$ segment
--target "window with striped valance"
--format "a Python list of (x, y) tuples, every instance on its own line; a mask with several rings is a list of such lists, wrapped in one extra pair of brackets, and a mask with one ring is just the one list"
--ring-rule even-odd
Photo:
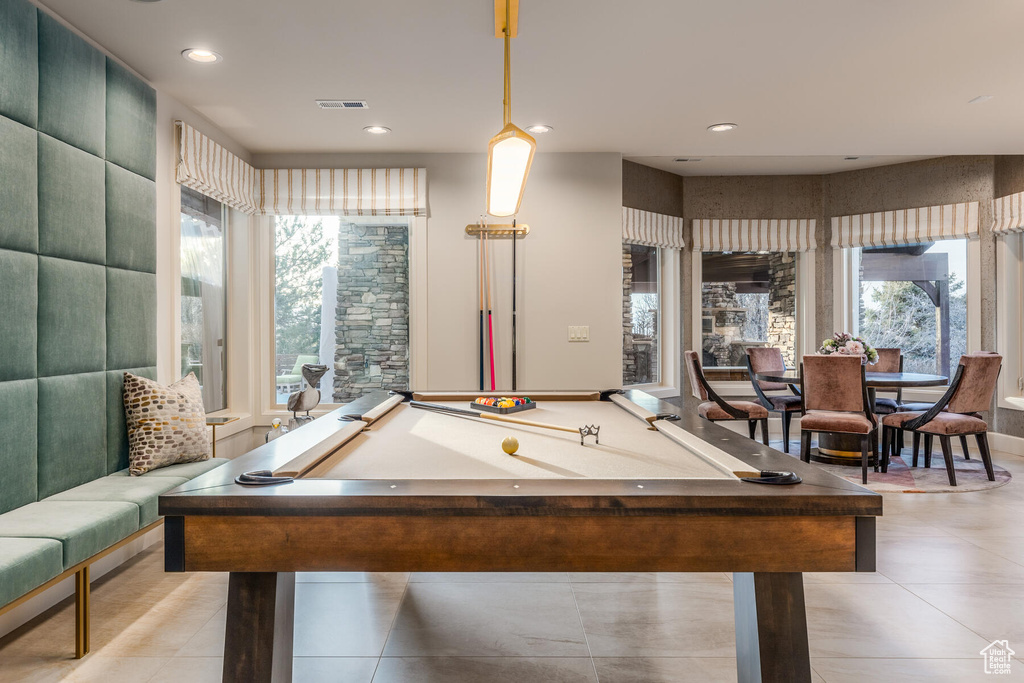
[(794, 252), (815, 250), (816, 246), (815, 235), (816, 219), (694, 219), (693, 224), (693, 247), (695, 251), (710, 252)]
[(975, 238), (979, 233), (979, 201), (935, 206), (836, 217), (832, 217), (832, 247), (837, 248), (890, 246), (925, 243), (946, 239)]
[(1003, 234), (1024, 231), (1024, 191), (999, 198), (993, 200), (993, 222), (992, 229), (995, 234)]
[(683, 218), (631, 208), (622, 207), (622, 239), (624, 243), (656, 247), (680, 249), (684, 249)]
[(176, 182), (251, 215), (256, 212), (256, 202), (254, 196), (256, 170), (250, 165), (189, 125), (181, 121), (176, 121), (179, 137), (179, 153), (176, 172)]
[(186, 123), (176, 121), (179, 132), (178, 182), (248, 214), (273, 215), (408, 216), (425, 216), (427, 211), (426, 188), (426, 168), (376, 169), (256, 169)]
[(427, 207), (426, 194), (426, 170), (422, 168), (400, 168), (396, 169), (262, 169), (258, 171), (258, 213), (265, 215), (334, 215), (357, 216), (425, 216)]

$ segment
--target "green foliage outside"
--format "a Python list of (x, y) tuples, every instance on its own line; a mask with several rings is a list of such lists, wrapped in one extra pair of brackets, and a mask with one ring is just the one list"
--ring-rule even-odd
[(328, 239), (321, 218), (314, 221), (306, 217), (279, 217), (276, 222), (276, 279), (275, 296), (276, 354), (319, 354), (320, 340), (323, 267), (328, 263), (331, 253)]
[[(860, 336), (877, 348), (900, 348), (904, 357), (904, 372), (936, 373), (940, 371), (937, 355), (938, 335), (938, 309), (924, 291), (909, 281), (885, 281), (874, 293), (872, 306), (866, 306), (863, 287), (861, 291), (861, 307), (862, 313)], [(967, 307), (965, 285), (955, 274), (950, 274), (949, 287), (950, 307), (950, 368), (954, 370), (961, 355), (966, 352)]]

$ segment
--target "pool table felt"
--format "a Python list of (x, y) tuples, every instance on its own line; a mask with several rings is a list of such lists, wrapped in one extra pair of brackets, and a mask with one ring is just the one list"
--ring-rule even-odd
[[(427, 411), (400, 404), (355, 436), (308, 474), (307, 478), (344, 479), (533, 479), (580, 478), (607, 479), (730, 479), (734, 478), (656, 430), (649, 429), (649, 424), (614, 403), (595, 401), (543, 401), (527, 414), (514, 417), (575, 428), (593, 424), (600, 425), (600, 444), (589, 436), (581, 447), (578, 434)], [(500, 444), (507, 435), (517, 438), (520, 445), (515, 456), (504, 453)], [(466, 401), (445, 401), (438, 404), (467, 409)], [(741, 463), (733, 461), (739, 468), (750, 469)]]

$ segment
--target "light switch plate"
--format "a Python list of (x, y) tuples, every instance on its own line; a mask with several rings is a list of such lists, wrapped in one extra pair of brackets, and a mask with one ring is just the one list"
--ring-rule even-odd
[(573, 342), (589, 342), (589, 326), (568, 326), (568, 341)]

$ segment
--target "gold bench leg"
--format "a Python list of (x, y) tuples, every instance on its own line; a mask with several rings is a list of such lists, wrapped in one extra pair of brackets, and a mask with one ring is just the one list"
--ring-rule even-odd
[(89, 608), (90, 586), (89, 566), (87, 565), (75, 573), (76, 614), (75, 627), (76, 634), (75, 657), (80, 659), (90, 651), (89, 632)]

